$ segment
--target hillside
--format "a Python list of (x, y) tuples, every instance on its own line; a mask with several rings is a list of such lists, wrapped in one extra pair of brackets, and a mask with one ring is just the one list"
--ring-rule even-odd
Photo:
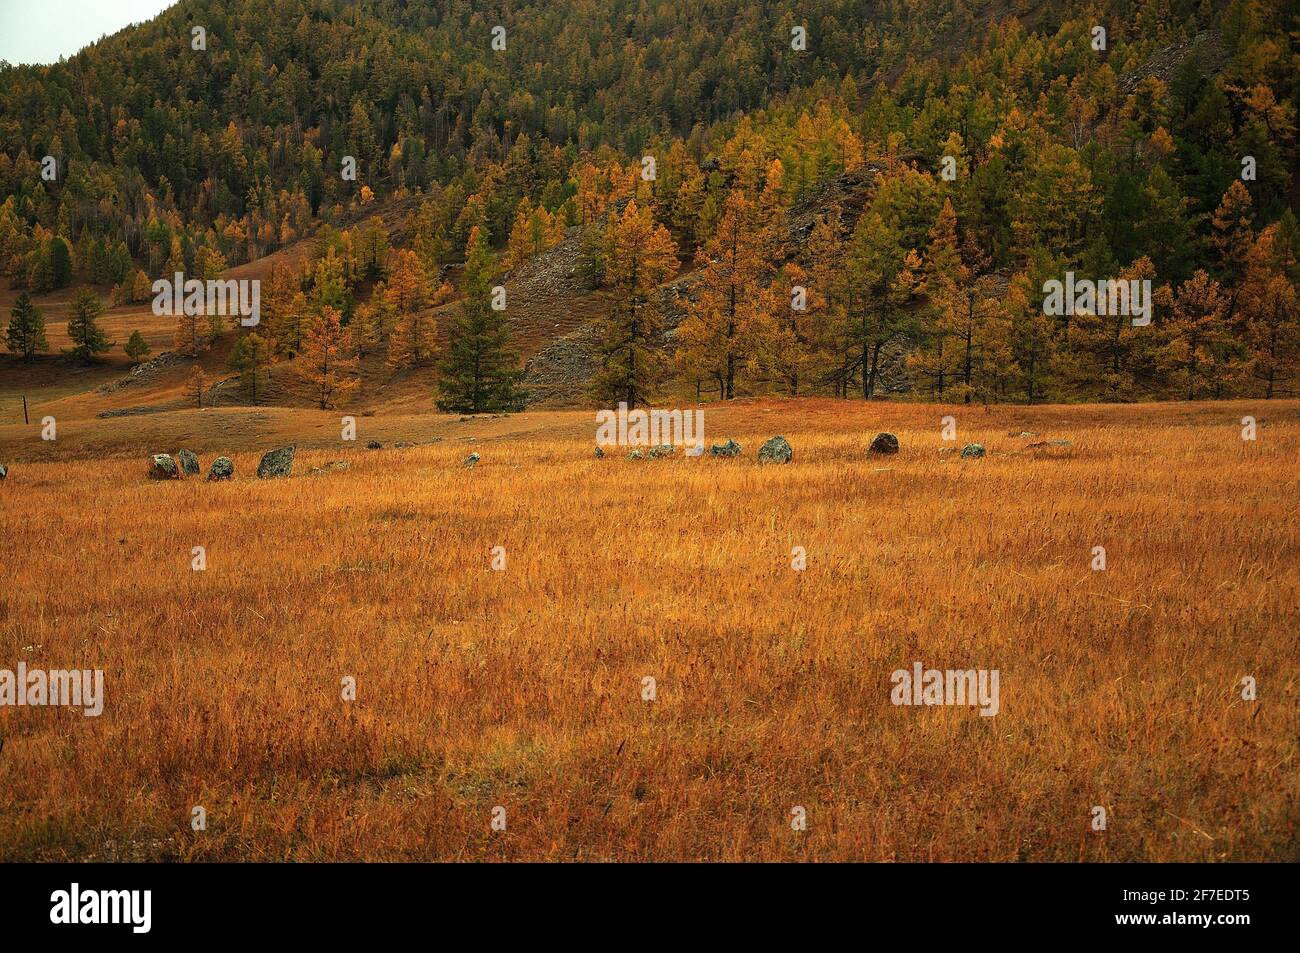
[[(357, 357), (340, 392), (353, 409), (428, 406), (442, 393), (459, 318), (486, 293), (465, 294), (469, 278), (506, 288), (507, 309), (475, 320), (539, 408), (611, 404), (620, 394), (661, 401), (804, 394), (974, 401), (1127, 400), (1295, 394), (1300, 386), (1300, 320), (1295, 314), (1300, 234), (1296, 221), (1294, 14), (1244, 1), (1151, 13), (1132, 3), (924, 3), (866, 8), (831, 0), (797, 12), (786, 4), (581, 3), (523, 4), (501, 13), (507, 48), (491, 48), (491, 18), (455, 2), (424, 9), (382, 1), (266, 0), (239, 5), (187, 0), (52, 67), (0, 67), (0, 310), (8, 314), (25, 291), (44, 318), (46, 351), (0, 357), (0, 419), (19, 419), (22, 395), (44, 414), (115, 417), (185, 408), (191, 368), (203, 368), (209, 406), (335, 404), (305, 379), (304, 336), (327, 308), (339, 314), (334, 346)], [(267, 315), (258, 333), (267, 360), (241, 372), (247, 332), (229, 327), (176, 357), (177, 320), (150, 313), (147, 284), (175, 272), (262, 282)], [(1119, 333), (1099, 314), (1042, 325), (1044, 279), (1069, 273), (1148, 279), (1162, 304), (1150, 334)], [(75, 288), (86, 285), (108, 305), (99, 322), (111, 347), (88, 362), (59, 358)], [(636, 287), (619, 284), (619, 271), (651, 238), (670, 251)], [(151, 352), (134, 374), (121, 348), (136, 330)], [(490, 274), (465, 276), (470, 243), (484, 242)], [(398, 353), (413, 334), (435, 354), (412, 360)], [(63, 174), (44, 182), (36, 160), (48, 150)], [(206, 48), (170, 55), (201, 24)], [(651, 215), (642, 234), (625, 214), (631, 201)], [(617, 364), (633, 350), (644, 358), (634, 381)], [(1207, 308), (1216, 324), (1206, 336), (1188, 323)], [(795, 314), (787, 298), (803, 287), (812, 305)], [(1093, 16), (1108, 26), (1105, 46), (1093, 49)], [(804, 50), (785, 38), (797, 27), (813, 39)], [(330, 171), (356, 158), (355, 180)]]

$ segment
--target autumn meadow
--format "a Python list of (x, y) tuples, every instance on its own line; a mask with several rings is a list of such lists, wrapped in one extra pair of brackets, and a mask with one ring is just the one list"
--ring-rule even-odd
[[(460, 421), (363, 420), (362, 443), (304, 447), (288, 480), (255, 480), (255, 440), (234, 454), (235, 480), (146, 481), (140, 454), (23, 464), (2, 486), (0, 656), (36, 667), (93, 666), (106, 671), (105, 712), (96, 718), (63, 708), (0, 708), (0, 856), (7, 860), (1227, 860), (1295, 858), (1297, 789), (1296, 618), (1300, 586), (1300, 403), (975, 408), (776, 400), (706, 410), (707, 433), (743, 444), (740, 458), (595, 459), (589, 413), (555, 412)], [(1001, 712), (891, 705), (889, 672), (912, 665), (1001, 670)], [(204, 409), (179, 421), (205, 464), (246, 412)], [(988, 449), (982, 460), (942, 452), (941, 416)], [(791, 465), (758, 465), (757, 444), (779, 432), (795, 450)], [(896, 432), (902, 451), (888, 458), (863, 453), (876, 430)], [(1241, 417), (1258, 415), (1257, 440), (1241, 440)], [(1242, 701), (1242, 677), (1257, 679), (1258, 700)], [(806, 809), (806, 831), (791, 830), (792, 807)], [(1091, 829), (1093, 807), (1107, 809), (1107, 830)], [(192, 570), (192, 547), (206, 547), (206, 570)], [(193, 807), (206, 809), (206, 831), (191, 830)], [(1071, 447), (1024, 449), (1043, 439), (1071, 440)], [(790, 568), (794, 546), (806, 548), (806, 570)], [(1106, 547), (1106, 570), (1092, 569), (1094, 545)], [(344, 677), (355, 678), (355, 701), (340, 700)], [(506, 830), (492, 830), (494, 808), (505, 808)], [(309, 472), (337, 459), (350, 468)]]

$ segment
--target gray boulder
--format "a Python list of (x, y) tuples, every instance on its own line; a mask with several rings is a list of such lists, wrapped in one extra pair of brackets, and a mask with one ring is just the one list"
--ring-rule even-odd
[(595, 448), (594, 454), (595, 458), (600, 459), (605, 456), (604, 452), (601, 446), (597, 445)]
[(973, 443), (965, 446), (961, 452), (961, 456), (968, 459), (981, 458), (985, 456), (985, 447), (981, 444)]
[(639, 449), (633, 449), (628, 455), (628, 460), (638, 460), (643, 459), (643, 452)]
[(715, 444), (710, 447), (710, 454), (714, 456), (723, 457), (735, 457), (740, 455), (742, 448), (740, 444), (729, 438), (725, 444)]
[(4, 480), (7, 476), (8, 470), (7, 466), (0, 464), (0, 481)]
[(672, 456), (675, 451), (675, 447), (670, 444), (662, 444), (652, 447), (649, 451), (650, 458), (658, 458), (666, 456)]
[(183, 449), (178, 452), (177, 456), (181, 468), (184, 473), (197, 475), (201, 472), (198, 458), (191, 450)]
[(898, 454), (900, 447), (899, 442), (897, 438), (894, 434), (887, 432), (881, 432), (875, 436), (868, 448), (868, 452), (876, 454)]
[(475, 452), (471, 452), (465, 459), (463, 465), (467, 468), (472, 468), (481, 460), (480, 455)]
[(792, 461), (792, 448), (783, 436), (775, 436), (764, 443), (758, 453), (758, 459), (760, 463), (788, 463)]
[(373, 450), (382, 449), (382, 443), (377, 440), (371, 440), (366, 445), (367, 449)]
[(158, 480), (175, 479), (180, 479), (180, 474), (176, 464), (170, 455), (164, 454), (153, 454), (150, 459), (149, 478)]
[(212, 463), (207, 478), (208, 481), (221, 481), (230, 480), (233, 476), (234, 469), (232, 460), (225, 456), (219, 456)]
[(294, 445), (284, 447), (269, 451), (262, 456), (257, 469), (257, 477), (261, 479), (285, 477), (290, 475), (296, 449)]

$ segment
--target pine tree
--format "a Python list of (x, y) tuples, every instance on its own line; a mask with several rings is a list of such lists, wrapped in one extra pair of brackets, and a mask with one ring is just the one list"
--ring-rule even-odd
[(66, 287), (71, 280), (73, 272), (73, 265), (71, 251), (66, 241), (61, 236), (55, 236), (49, 242), (49, 254), (52, 288), (56, 289)]
[(629, 200), (620, 218), (611, 218), (607, 234), (607, 257), (605, 292), (611, 307), (598, 326), (603, 364), (592, 384), (592, 397), (604, 403), (626, 402), (630, 409), (647, 402), (661, 383), (665, 363), (660, 351), (663, 320), (656, 287), (677, 272), (676, 246), (666, 228), (655, 224), (649, 208), (639, 208), (635, 200)]
[(110, 346), (104, 332), (95, 319), (103, 312), (102, 303), (96, 294), (87, 286), (79, 289), (73, 302), (67, 326), (67, 333), (74, 346), (69, 352), (83, 363), (88, 364), (94, 360), (94, 355), (108, 350)]
[(1028, 272), (1021, 272), (1013, 278), (999, 306), (1005, 321), (1012, 364), (1007, 370), (1016, 396), (1031, 404), (1047, 398), (1058, 337), (1054, 319), (1044, 313), (1035, 293), (1036, 285)]
[(861, 216), (845, 258), (845, 282), (847, 291), (842, 312), (840, 333), (845, 355), (851, 358), (853, 370), (860, 375), (861, 397), (867, 401), (874, 396), (879, 380), (880, 361), (887, 348), (915, 334), (919, 321), (917, 306), (922, 285), (921, 260), (914, 250), (903, 251), (901, 232), (874, 210)]
[(256, 332), (251, 332), (240, 337), (233, 348), (228, 359), (228, 366), (240, 374), (241, 386), (251, 403), (257, 404), (259, 379), (273, 360), (273, 349), (269, 340)]
[(1235, 180), (1224, 195), (1211, 220), (1212, 230), (1211, 241), (1219, 262), (1219, 286), (1227, 291), (1224, 319), (1230, 323), (1234, 320), (1238, 296), (1250, 265), (1250, 256), (1254, 240), (1251, 224), (1251, 210), (1252, 200), (1249, 192), (1240, 180)]
[(11, 318), (7, 331), (7, 347), (12, 353), (21, 355), (25, 361), (30, 361), (37, 352), (43, 352), (49, 350), (45, 335), (45, 324), (42, 312), (34, 306), (29, 295), (24, 292), (19, 295), (11, 312)]
[(174, 343), (181, 354), (192, 357), (197, 355), (208, 347), (211, 342), (206, 320), (200, 310), (189, 314), (189, 308), (183, 303), (179, 313), (175, 316)]
[(124, 351), (133, 364), (139, 364), (145, 356), (149, 354), (151, 349), (143, 337), (138, 329), (133, 331), (127, 342), (124, 346)]
[(300, 286), (297, 274), (289, 267), (277, 264), (272, 266), (269, 281), (263, 283), (261, 300), (263, 324), (277, 353), (293, 353), (300, 338), (298, 324), (291, 312), (295, 294), (299, 292)]
[(1295, 253), (1289, 246), (1278, 222), (1261, 232), (1251, 252), (1249, 268), (1241, 295), (1241, 307), (1246, 325), (1245, 340), (1248, 350), (1249, 376), (1266, 399), (1295, 394), (1300, 376), (1300, 310), (1296, 283), (1290, 278), (1298, 269)]
[(696, 375), (708, 377), (717, 383), (720, 399), (729, 400), (735, 398), (737, 376), (745, 369), (756, 348), (759, 319), (764, 304), (767, 266), (764, 257), (766, 238), (759, 214), (741, 191), (735, 190), (727, 197), (722, 216), (714, 233), (696, 255), (700, 269), (697, 299), (689, 305), (687, 317), (677, 330), (683, 361)]
[[(1134, 401), (1150, 388), (1158, 388), (1157, 341), (1164, 334), (1162, 325), (1134, 326), (1129, 313), (1095, 314), (1078, 314), (1070, 344), (1071, 349), (1080, 359), (1074, 375), (1076, 388), (1082, 396), (1112, 401)], [(1150, 281), (1155, 275), (1155, 267), (1145, 255), (1118, 273), (1118, 281)]]
[(320, 409), (330, 409), (335, 403), (343, 400), (359, 383), (353, 372), (357, 363), (356, 359), (347, 357), (348, 344), (339, 313), (335, 308), (327, 307), (312, 317), (304, 336), (302, 352), (295, 364), (295, 371), (309, 386)]
[(201, 409), (203, 405), (203, 399), (206, 387), (206, 376), (200, 365), (195, 364), (187, 381), (187, 393), (194, 398), (196, 407)]
[(491, 307), (490, 290), (493, 281), (491, 253), (478, 228), (471, 232), (461, 284), (461, 302), (447, 329), (447, 348), (440, 368), (438, 408), (445, 412), (470, 413), (515, 411), (522, 408), (527, 396), (517, 385), (523, 376), (517, 353), (510, 347), (510, 331), (505, 311), (496, 311)]
[(451, 294), (451, 289), (445, 285), (431, 296), (423, 264), (413, 251), (405, 249), (396, 253), (384, 297), (388, 306), (396, 316), (396, 323), (390, 336), (387, 360), (389, 366), (397, 368), (418, 367), (431, 361), (437, 349), (437, 325), (431, 310), (445, 302)]
[(515, 219), (509, 237), (507, 247), (507, 263), (509, 268), (515, 269), (533, 253), (531, 231), (531, 221), (533, 214), (533, 209), (526, 195), (519, 202)]
[(1205, 270), (1199, 268), (1189, 280), (1181, 285), (1174, 294), (1171, 286), (1163, 287), (1157, 299), (1158, 305), (1172, 311), (1169, 321), (1174, 336), (1166, 349), (1166, 358), (1176, 375), (1176, 384), (1181, 384), (1187, 400), (1194, 400), (1221, 383), (1224, 361), (1222, 348), (1226, 340), (1225, 318), (1227, 303), (1218, 282), (1211, 279)]
[(380, 340), (380, 327), (376, 307), (377, 302), (373, 301), (360, 305), (354, 313), (348, 327), (350, 338), (356, 357), (360, 359), (371, 353)]
[[(757, 367), (776, 382), (778, 387), (789, 396), (795, 397), (810, 387), (818, 360), (814, 327), (823, 312), (822, 300), (816, 290), (809, 287), (809, 277), (803, 268), (790, 262), (772, 280), (763, 294), (755, 323), (754, 348)], [(803, 288), (803, 308), (795, 307), (794, 295), (796, 287)]]

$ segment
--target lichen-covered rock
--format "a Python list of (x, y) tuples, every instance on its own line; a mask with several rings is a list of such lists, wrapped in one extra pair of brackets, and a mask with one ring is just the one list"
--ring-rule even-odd
[(371, 440), (366, 445), (367, 449), (374, 450), (381, 449), (383, 445), (380, 441), (376, 440)]
[(981, 444), (973, 443), (965, 446), (961, 452), (961, 456), (968, 459), (981, 458), (985, 456), (985, 447)]
[(639, 449), (633, 449), (628, 455), (628, 460), (638, 460), (643, 459), (643, 452)]
[(197, 475), (201, 472), (198, 458), (193, 452), (187, 449), (181, 449), (177, 455), (181, 468), (184, 473)]
[(472, 468), (481, 460), (480, 455), (475, 452), (471, 452), (465, 459), (463, 465), (467, 468)]
[(675, 447), (671, 444), (663, 444), (652, 447), (649, 451), (650, 458), (657, 458), (674, 455)]
[(149, 478), (158, 480), (173, 479), (179, 479), (180, 474), (176, 464), (170, 455), (164, 454), (153, 454), (150, 458)]
[(887, 432), (881, 432), (876, 435), (869, 446), (868, 452), (876, 454), (898, 454), (900, 447), (898, 439), (894, 434)]
[(292, 445), (269, 451), (262, 456), (257, 469), (257, 477), (261, 479), (285, 477), (290, 475), (296, 448)]
[(219, 481), (230, 480), (233, 476), (234, 468), (232, 460), (225, 456), (219, 456), (211, 464), (207, 478), (208, 481)]
[(595, 448), (594, 454), (595, 458), (600, 459), (605, 456), (604, 452), (601, 446), (597, 445)]
[(792, 461), (792, 448), (783, 436), (775, 436), (764, 443), (758, 453), (758, 459), (760, 463), (788, 463)]
[(715, 444), (710, 447), (710, 454), (714, 456), (723, 457), (735, 457), (740, 455), (742, 448), (740, 444), (729, 438), (725, 444)]
[(8, 470), (7, 466), (0, 464), (0, 480), (4, 480), (7, 476)]

